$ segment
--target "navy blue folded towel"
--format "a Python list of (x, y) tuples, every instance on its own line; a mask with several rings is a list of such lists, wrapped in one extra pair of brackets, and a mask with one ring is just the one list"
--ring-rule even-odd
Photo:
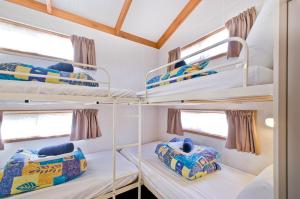
[(74, 148), (74, 144), (72, 143), (67, 143), (63, 144), (51, 146), (46, 147), (42, 148), (38, 151), (38, 155), (49, 156), (61, 155), (62, 154), (73, 152)]
[(186, 153), (188, 153), (192, 151), (193, 149), (193, 143), (191, 139), (189, 138), (185, 138), (183, 142), (183, 151)]

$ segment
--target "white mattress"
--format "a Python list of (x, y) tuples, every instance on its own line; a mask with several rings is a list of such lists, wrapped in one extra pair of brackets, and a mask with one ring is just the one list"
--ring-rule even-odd
[[(155, 153), (154, 153), (156, 145), (161, 142), (153, 142), (142, 146), (142, 172), (145, 185), (154, 190), (161, 198), (170, 199), (233, 199), (237, 197), (240, 192), (255, 176), (230, 167), (222, 164), (222, 170), (205, 176), (194, 181), (190, 181), (178, 175), (162, 164)], [(130, 148), (128, 149), (123, 149), (120, 153), (133, 162), (137, 163), (137, 148)]]
[[(42, 82), (30, 81), (20, 81), (4, 80), (0, 80), (0, 93), (17, 93), (40, 94), (62, 95), (83, 96), (103, 97), (107, 96), (107, 87), (93, 87), (73, 85), (57, 84), (46, 83)], [(112, 96), (119, 97), (136, 97), (135, 92), (125, 89), (115, 89), (111, 88), (111, 92)]]
[[(170, 84), (163, 86), (156, 87), (148, 90), (149, 97), (155, 97), (164, 96), (182, 93), (193, 92), (208, 90), (217, 90), (222, 89), (242, 87), (243, 81), (242, 68), (236, 68), (229, 70), (223, 71), (216, 74), (195, 78)], [(248, 85), (258, 85), (269, 84), (273, 83), (273, 70), (265, 67), (257, 66), (250, 66), (248, 74)], [(145, 96), (145, 90), (137, 93), (138, 96)]]
[[(87, 171), (83, 175), (78, 178), (63, 184), (42, 189), (9, 197), (16, 199), (18, 198), (27, 199), (84, 199), (93, 198), (95, 197), (112, 191), (112, 151), (105, 151), (86, 155), (88, 167)], [(122, 154), (117, 153), (116, 159), (117, 165), (117, 176), (116, 187), (120, 188), (129, 184), (133, 182), (137, 179), (138, 171), (136, 166), (121, 155)]]

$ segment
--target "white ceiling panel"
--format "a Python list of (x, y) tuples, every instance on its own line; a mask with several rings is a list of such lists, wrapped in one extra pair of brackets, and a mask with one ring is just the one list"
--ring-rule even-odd
[(188, 2), (188, 0), (175, 0), (177, 1), (171, 0), (133, 0), (130, 8), (124, 23), (122, 30), (149, 39), (153, 41), (157, 41), (164, 32), (180, 12)]
[[(89, 19), (114, 27), (116, 23), (124, 2), (124, 0), (52, 0), (53, 4), (54, 7), (70, 12)], [(37, 0), (42, 3), (46, 3), (46, 0)]]

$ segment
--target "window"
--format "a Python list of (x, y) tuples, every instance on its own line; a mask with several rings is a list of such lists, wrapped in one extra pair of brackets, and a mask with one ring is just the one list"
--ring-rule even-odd
[(69, 37), (65, 36), (59, 36), (59, 33), (52, 33), (49, 31), (44, 30), (40, 30), (37, 28), (15, 22), (10, 22), (0, 18), (0, 48), (7, 48), (15, 50), (24, 51), (34, 53), (66, 59), (71, 60), (73, 59), (73, 49), (71, 41)]
[(51, 112), (31, 111), (27, 112), (4, 112), (2, 125), (1, 130), (2, 138), (6, 141), (14, 141), (23, 140), (38, 139), (50, 137), (63, 136), (70, 135), (71, 131), (72, 119), (72, 111), (56, 112)]
[[(227, 29), (226, 28), (222, 28), (213, 32), (186, 46), (181, 49), (181, 57), (184, 57), (207, 47), (223, 40), (228, 38), (229, 37), (229, 33)], [(215, 56), (226, 55), (228, 47), (228, 43), (224, 44), (209, 50), (203, 53), (196, 55), (185, 60), (189, 64), (197, 61), (203, 59), (215, 57)]]
[(228, 126), (225, 112), (221, 111), (214, 111), (210, 112), (206, 111), (200, 111), (194, 110), (190, 111), (186, 110), (182, 110), (181, 113), (181, 118), (183, 130), (186, 132), (195, 133), (213, 137), (217, 138), (221, 138), (223, 139), (227, 137)]

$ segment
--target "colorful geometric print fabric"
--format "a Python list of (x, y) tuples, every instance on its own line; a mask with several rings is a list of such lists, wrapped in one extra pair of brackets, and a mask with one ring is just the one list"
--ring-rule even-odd
[(26, 75), (22, 75), (22, 73), (34, 74), (41, 75), (46, 75), (55, 77), (59, 77), (72, 78), (80, 80), (94, 80), (92, 77), (87, 74), (83, 73), (72, 73), (66, 72), (50, 69), (19, 63), (4, 63), (0, 64), (0, 70), (21, 73), (19, 74), (14, 75), (4, 74), (0, 74), (0, 79), (8, 80), (25, 81), (35, 81), (51, 83), (56, 84), (65, 84), (76, 85), (94, 87), (99, 87), (99, 83), (89, 82), (85, 82), (70, 80), (65, 80), (54, 78), (49, 77), (45, 78), (41, 77), (35, 77)]
[(197, 149), (191, 154), (187, 155), (171, 148), (167, 143), (157, 145), (155, 152), (158, 156), (158, 157), (166, 166), (180, 175), (190, 180), (194, 180), (203, 176), (207, 174), (215, 172), (217, 170), (221, 170), (221, 166), (219, 163), (220, 154), (212, 148), (208, 147), (198, 146), (194, 145)]
[(56, 158), (56, 156), (47, 159), (43, 158), (39, 158), (35, 151), (23, 150), (18, 151), (15, 155), (12, 156), (5, 166), (3, 170), (0, 171), (0, 197), (4, 197), (25, 192), (33, 191), (39, 189), (64, 183), (69, 181), (79, 176), (87, 170), (87, 163), (83, 153), (80, 149), (75, 151), (64, 156), (60, 156)]
[[(147, 84), (151, 84), (156, 83), (160, 81), (167, 80), (174, 77), (179, 77), (183, 75), (189, 74), (200, 71), (207, 67), (207, 66), (209, 62), (207, 61), (199, 63), (198, 63), (191, 65), (185, 65), (175, 69), (162, 75), (159, 75), (154, 77), (148, 81), (147, 80)], [(179, 78), (175, 80), (173, 80), (158, 84), (149, 86), (146, 88), (148, 89), (177, 82), (194, 78), (204, 76), (211, 75), (217, 73), (217, 71), (213, 70), (208, 70), (208, 71), (198, 74), (183, 78)]]

